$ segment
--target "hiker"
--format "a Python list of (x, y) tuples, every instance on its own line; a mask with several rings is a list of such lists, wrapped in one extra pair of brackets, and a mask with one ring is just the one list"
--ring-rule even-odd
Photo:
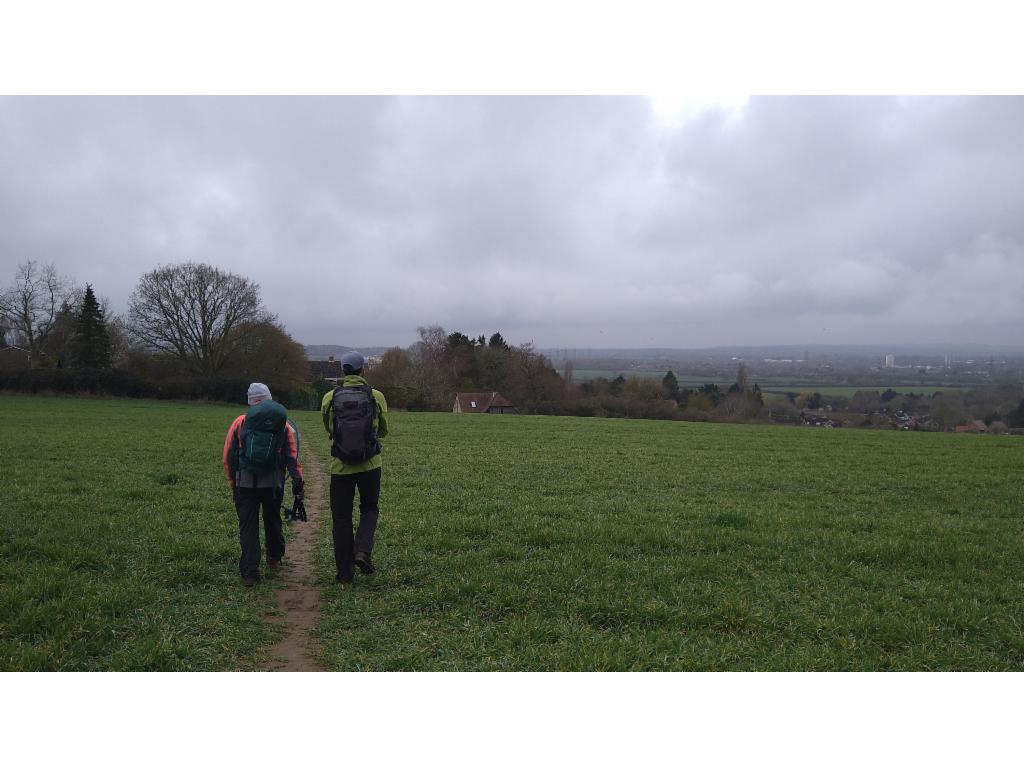
[[(351, 351), (342, 356), (341, 361), (345, 376), (340, 386), (325, 394), (321, 408), (324, 425), (332, 442), (330, 500), (337, 583), (352, 583), (355, 564), (366, 575), (374, 572), (371, 556), (378, 515), (382, 460), (379, 439), (385, 437), (388, 431), (386, 399), (381, 392), (370, 387), (362, 376), (365, 359), (359, 352)], [(357, 486), (360, 498), (360, 516), (357, 530), (353, 539), (353, 503)]]
[(251, 587), (261, 580), (260, 569), (261, 553), (259, 535), (260, 508), (262, 506), (268, 570), (278, 567), (285, 552), (285, 541), (282, 530), (281, 507), (284, 495), (285, 469), (292, 479), (292, 492), (297, 502), (303, 500), (304, 482), (301, 466), (298, 460), (298, 436), (283, 406), (273, 400), (269, 388), (263, 383), (251, 383), (247, 393), (249, 412), (236, 418), (227, 433), (223, 453), (224, 468), (231, 488), (238, 516), (241, 553), (239, 564), (242, 582)]

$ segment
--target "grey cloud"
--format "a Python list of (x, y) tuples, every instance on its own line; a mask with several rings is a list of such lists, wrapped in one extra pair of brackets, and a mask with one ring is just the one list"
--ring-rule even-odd
[(418, 325), (436, 322), (474, 334), (499, 330), (514, 341), (590, 346), (909, 341), (1018, 341), (1024, 310), (1024, 98), (754, 98), (739, 108), (709, 108), (679, 126), (663, 125), (643, 98), (4, 98), (0, 102), (0, 282), (9, 281), (17, 262), (30, 257), (52, 262), (80, 282), (90, 281), (122, 311), (138, 276), (160, 263), (200, 259), (259, 280), (267, 302), (300, 341), (370, 344), (409, 343)]

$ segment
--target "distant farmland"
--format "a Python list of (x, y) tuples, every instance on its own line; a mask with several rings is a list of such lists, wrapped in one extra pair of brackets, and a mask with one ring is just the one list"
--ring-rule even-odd
[[(386, 448), (376, 574), (347, 589), (334, 585), (328, 514), (321, 514), (315, 578), (324, 603), (313, 635), (317, 660), (332, 670), (1024, 670), (1020, 464), (1020, 438), (886, 431), (788, 429), (783, 427), (560, 417), (501, 417), (395, 412)], [(8, 460), (0, 488), (0, 669), (258, 669), (279, 633), (268, 622), (275, 579), (248, 591), (237, 582), (237, 522), (218, 462), (223, 432), (240, 408), (148, 402), (0, 396), (0, 450)], [(327, 444), (318, 413), (298, 412), (305, 462), (327, 462)]]
[[(869, 391), (874, 390), (881, 392), (889, 388), (888, 385), (868, 385), (858, 386), (817, 384), (812, 382), (775, 377), (761, 377), (751, 376), (750, 383), (757, 382), (765, 393), (808, 392), (818, 392), (823, 395), (843, 396), (850, 397), (858, 391)], [(577, 382), (586, 381), (602, 377), (610, 380), (621, 374), (624, 378), (634, 377), (655, 379), (659, 381), (666, 375), (666, 371), (573, 369), (573, 380)], [(719, 377), (690, 376), (683, 374), (675, 374), (680, 387), (698, 388), (706, 384), (718, 384), (720, 388), (728, 388), (736, 380)], [(960, 391), (965, 387), (945, 386), (891, 385), (893, 390), (902, 394), (920, 394), (929, 395), (941, 391)]]
[[(668, 371), (620, 370), (606, 370), (573, 368), (573, 381), (584, 381), (603, 377), (610, 380), (620, 375), (624, 377), (654, 378), (660, 381)], [(680, 386), (699, 386), (709, 383), (725, 384), (727, 386), (733, 382), (717, 377), (686, 376), (676, 373)]]

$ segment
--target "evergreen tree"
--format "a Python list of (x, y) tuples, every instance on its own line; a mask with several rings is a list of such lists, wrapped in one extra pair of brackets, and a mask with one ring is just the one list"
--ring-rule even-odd
[(701, 386), (698, 391), (699, 393), (707, 395), (710, 399), (713, 405), (717, 407), (723, 398), (723, 394), (717, 384), (709, 383)]
[(1009, 423), (1008, 425), (1015, 428), (1024, 427), (1024, 399), (1022, 399), (1019, 404), (1016, 410), (1010, 413), (1008, 417)]
[(72, 360), (76, 367), (105, 368), (111, 367), (111, 348), (110, 339), (104, 315), (91, 286), (87, 284), (81, 307), (77, 315), (76, 330), (71, 344)]
[(675, 400), (678, 399), (679, 393), (679, 387), (677, 378), (670, 369), (663, 378), (662, 383), (667, 398)]

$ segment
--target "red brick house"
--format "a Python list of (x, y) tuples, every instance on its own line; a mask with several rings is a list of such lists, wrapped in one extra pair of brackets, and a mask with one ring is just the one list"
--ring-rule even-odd
[(457, 393), (453, 407), (453, 413), (477, 413), (500, 414), (513, 414), (517, 413), (515, 406), (506, 398), (498, 392), (469, 392), (467, 393)]
[(988, 432), (988, 428), (982, 420), (975, 420), (967, 424), (955, 426), (954, 431), (957, 433), (967, 432), (974, 433), (984, 433)]

